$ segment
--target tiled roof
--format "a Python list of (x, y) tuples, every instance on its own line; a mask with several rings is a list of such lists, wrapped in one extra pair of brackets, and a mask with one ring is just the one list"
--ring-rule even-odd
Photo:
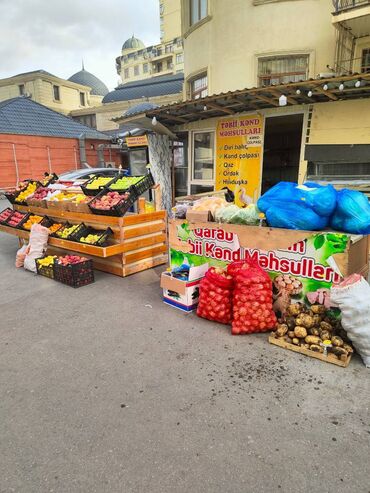
[(78, 138), (82, 133), (87, 138), (91, 139), (108, 140), (107, 136), (87, 126), (81, 124), (28, 98), (22, 97), (19, 97), (0, 102), (0, 134), (38, 135), (43, 136), (74, 138)]
[(158, 105), (157, 105), (147, 101), (140, 103), (130, 107), (125, 113), (125, 116), (131, 116), (135, 114), (140, 113), (151, 110), (159, 107), (158, 106)]
[(114, 91), (109, 92), (103, 99), (102, 103), (106, 103), (118, 101), (125, 101), (139, 99), (143, 97), (152, 97), (182, 93), (184, 77), (183, 73), (179, 73), (163, 76), (150, 78), (142, 80), (130, 82), (117, 87)]
[(11, 77), (25, 76), (35, 74), (47, 75), (48, 76), (56, 77), (55, 75), (48, 72), (42, 69), (38, 69), (40, 70), (36, 70), (23, 73), (17, 74)]

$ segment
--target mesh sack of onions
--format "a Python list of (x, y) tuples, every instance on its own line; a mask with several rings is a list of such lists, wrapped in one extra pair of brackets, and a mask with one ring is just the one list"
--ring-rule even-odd
[(227, 273), (224, 269), (211, 267), (207, 272), (200, 284), (199, 302), (197, 310), (197, 316), (213, 321), (216, 321), (225, 324), (230, 324), (232, 319), (232, 303), (233, 281), (232, 276)]
[(250, 266), (246, 264), (235, 272), (234, 276), (233, 309), (232, 334), (241, 334), (248, 333), (263, 332), (271, 330), (275, 327), (277, 320), (272, 308), (273, 304), (272, 293), (272, 283), (267, 273), (256, 265)]

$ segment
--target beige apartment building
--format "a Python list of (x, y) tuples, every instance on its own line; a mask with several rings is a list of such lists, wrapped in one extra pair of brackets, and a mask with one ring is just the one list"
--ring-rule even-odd
[(63, 114), (68, 114), (73, 110), (99, 105), (108, 90), (104, 83), (83, 68), (82, 70), (74, 74), (67, 80), (63, 79), (43, 70), (38, 70), (20, 74), (0, 80), (0, 101), (20, 96), (28, 97), (35, 101)]
[(220, 129), (222, 124), (238, 126), (242, 121), (258, 122), (261, 134), (258, 149), (254, 151), (255, 161), (251, 164), (247, 157), (237, 165), (245, 170), (252, 166), (259, 181), (252, 191), (253, 199), (280, 180), (301, 181), (308, 179), (323, 181), (335, 181), (337, 185), (370, 186), (370, 0), (181, 0), (182, 33), (185, 57), (184, 71), (185, 83), (182, 103), (148, 111), (145, 115), (168, 127), (177, 135), (182, 147), (181, 158), (176, 161), (176, 194), (205, 192), (220, 186), (220, 176), (229, 176), (229, 182), (238, 187), (238, 173), (230, 177), (230, 169), (235, 169), (236, 163), (225, 162)]
[(160, 43), (158, 44), (146, 47), (142, 41), (134, 36), (126, 40), (122, 46), (121, 55), (116, 58), (116, 66), (117, 72), (121, 78), (123, 84), (125, 83), (152, 77), (168, 75), (183, 72), (184, 66), (184, 62), (183, 41), (181, 35), (181, 0), (159, 0), (160, 24)]

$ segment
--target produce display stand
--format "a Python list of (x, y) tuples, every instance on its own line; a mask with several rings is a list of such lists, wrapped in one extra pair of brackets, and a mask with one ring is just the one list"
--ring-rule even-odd
[[(326, 287), (342, 276), (346, 277), (353, 273), (358, 273), (367, 278), (368, 270), (369, 236), (355, 235), (326, 231), (312, 231), (294, 230), (266, 227), (226, 224), (220, 224), (213, 222), (193, 222), (182, 219), (171, 219), (169, 223), (169, 243), (171, 263), (171, 268), (176, 262), (176, 254), (194, 255), (201, 258), (206, 262), (214, 265), (220, 262), (225, 264), (235, 260), (250, 258), (259, 262), (260, 266), (272, 275), (287, 274), (293, 275), (304, 281), (309, 279), (316, 282), (317, 288)], [(311, 282), (310, 289), (314, 288)], [(197, 264), (202, 263), (200, 259)]]
[[(114, 232), (109, 246), (102, 247), (70, 241), (49, 236), (48, 249), (48, 254), (64, 255), (68, 253), (79, 253), (93, 260), (94, 268), (123, 277), (166, 263), (168, 258), (167, 251), (166, 216), (166, 211), (160, 211), (142, 214), (128, 214), (123, 217), (118, 217), (71, 212), (54, 208), (42, 208), (31, 206), (19, 206), (14, 204), (14, 210), (46, 216), (56, 221), (77, 224), (82, 222), (86, 225), (98, 230), (105, 230), (109, 227)], [(21, 242), (29, 238), (29, 232), (0, 224), (0, 231), (17, 236)]]
[(289, 343), (281, 338), (276, 337), (272, 333), (269, 337), (269, 343), (292, 351), (324, 361), (342, 367), (346, 368), (349, 364), (351, 360), (352, 354), (349, 354), (345, 360), (345, 361), (340, 360), (333, 354), (329, 352), (326, 356), (323, 354), (318, 352), (314, 352), (304, 347), (292, 344)]

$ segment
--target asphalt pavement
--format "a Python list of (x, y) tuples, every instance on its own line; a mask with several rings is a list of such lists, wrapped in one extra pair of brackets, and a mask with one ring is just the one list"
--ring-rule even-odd
[(347, 370), (269, 345), (266, 335), (232, 336), (228, 327), (198, 319), (194, 314), (186, 314), (163, 304), (159, 285), (160, 267), (124, 279), (97, 271), (95, 284), (76, 290), (14, 267), (17, 239), (0, 232), (0, 493), (7, 493), (122, 493), (260, 493), (264, 492), (303, 493), (370, 493), (370, 373), (356, 355)]

